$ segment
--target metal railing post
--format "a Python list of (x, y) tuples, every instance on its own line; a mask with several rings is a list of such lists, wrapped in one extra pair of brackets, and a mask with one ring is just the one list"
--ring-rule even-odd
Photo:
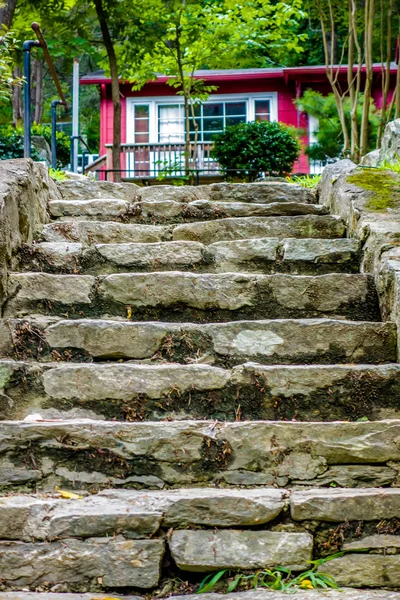
[(56, 134), (57, 112), (57, 106), (64, 103), (60, 100), (53, 100), (51, 104), (51, 165), (53, 169), (56, 169), (57, 150), (56, 149)]
[(23, 86), (24, 114), (24, 158), (31, 158), (31, 48), (41, 45), (38, 41), (28, 40), (23, 43), (24, 67), (24, 82)]

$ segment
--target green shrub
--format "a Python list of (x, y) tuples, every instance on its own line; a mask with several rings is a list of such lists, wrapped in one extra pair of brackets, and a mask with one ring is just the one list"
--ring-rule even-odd
[[(70, 139), (68, 135), (64, 132), (56, 131), (56, 151), (57, 159), (56, 164), (57, 168), (62, 168), (68, 165), (70, 161)], [(51, 148), (51, 126), (49, 125), (38, 124), (34, 123), (32, 126), (32, 135), (38, 135), (43, 136)]]
[(227, 174), (232, 176), (237, 171), (247, 176), (250, 180), (254, 180), (261, 171), (269, 176), (285, 176), (291, 172), (294, 162), (299, 156), (301, 147), (295, 129), (280, 123), (262, 121), (260, 122), (240, 123), (232, 126), (228, 126), (224, 131), (216, 135), (212, 152), (212, 156), (216, 159)]
[[(14, 129), (10, 126), (0, 127), (0, 159), (3, 160), (19, 158), (23, 158), (24, 154), (24, 144), (23, 131), (20, 129)], [(31, 155), (33, 160), (39, 160), (39, 156), (35, 148), (31, 147)]]

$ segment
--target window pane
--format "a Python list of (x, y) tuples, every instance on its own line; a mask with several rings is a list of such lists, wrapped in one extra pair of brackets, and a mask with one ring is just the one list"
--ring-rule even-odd
[(270, 101), (268, 100), (259, 100), (255, 101), (255, 120), (258, 121), (269, 121), (270, 119)]
[(244, 102), (230, 102), (225, 104), (225, 107), (226, 115), (246, 115), (246, 103)]
[(267, 114), (256, 114), (255, 119), (257, 121), (270, 121), (270, 116)]
[(206, 131), (211, 131), (222, 130), (223, 128), (223, 119), (222, 117), (220, 118), (204, 118), (203, 121), (203, 130)]
[(222, 116), (223, 114), (223, 103), (208, 103), (203, 105), (203, 113), (204, 117), (209, 116), (207, 117), (216, 116)]
[(183, 109), (182, 105), (176, 104), (172, 104), (170, 105), (160, 105), (158, 108), (158, 129), (159, 135), (158, 137), (160, 142), (182, 142), (184, 139), (184, 130)]
[(149, 134), (147, 133), (136, 133), (135, 138), (135, 143), (148, 143), (149, 141)]
[(148, 119), (135, 119), (135, 132), (140, 132), (140, 133), (149, 131), (149, 123)]
[(246, 121), (246, 117), (244, 116), (240, 116), (238, 117), (227, 117), (226, 120), (226, 124), (227, 126), (234, 125), (241, 122), (245, 122)]
[(135, 105), (135, 118), (148, 118), (149, 116), (149, 106), (147, 105)]

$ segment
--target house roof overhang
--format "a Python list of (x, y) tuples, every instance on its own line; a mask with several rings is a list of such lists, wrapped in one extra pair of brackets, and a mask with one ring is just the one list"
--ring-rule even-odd
[[(318, 81), (322, 82), (326, 81), (326, 69), (325, 65), (310, 66), (269, 68), (245, 69), (215, 70), (200, 70), (195, 72), (195, 77), (199, 79), (203, 79), (208, 82), (219, 81), (236, 81), (264, 79), (283, 79), (287, 83), (290, 81)], [(102, 70), (82, 76), (79, 82), (84, 85), (88, 85), (111, 84), (111, 78), (106, 76)], [(338, 69), (341, 76), (347, 76), (347, 65), (334, 65), (333, 69), (336, 74)], [(156, 79), (150, 83), (163, 84), (167, 82), (171, 77), (163, 75), (158, 75)], [(373, 66), (374, 73), (381, 73), (383, 66), (379, 63), (375, 63)], [(397, 71), (397, 64), (392, 62), (390, 66), (390, 73), (394, 75)], [(129, 81), (121, 81), (121, 84), (129, 84)], [(353, 70), (355, 73), (358, 65), (354, 65)], [(365, 72), (365, 66), (363, 66), (361, 71)]]

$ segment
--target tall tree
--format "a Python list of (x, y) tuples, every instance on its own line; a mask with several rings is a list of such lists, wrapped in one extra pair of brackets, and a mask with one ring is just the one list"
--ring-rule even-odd
[(113, 166), (114, 173), (113, 180), (117, 182), (121, 180), (121, 162), (120, 158), (121, 148), (121, 107), (119, 83), (119, 73), (116, 53), (110, 30), (109, 21), (109, 8), (106, 4), (106, 0), (93, 0), (99, 23), (105, 48), (107, 53), (111, 78), (111, 89), (113, 105), (113, 144), (112, 148)]
[(139, 89), (147, 82), (155, 79), (161, 73), (170, 77), (168, 83), (177, 89), (184, 101), (185, 139), (185, 170), (190, 170), (190, 131), (193, 125), (196, 141), (197, 127), (194, 108), (197, 103), (204, 101), (215, 88), (206, 85), (194, 75), (197, 70), (207, 68), (224, 68), (248, 66), (258, 60), (258, 55), (267, 48), (281, 52), (283, 48), (300, 51), (300, 45), (305, 36), (296, 34), (291, 26), (294, 20), (304, 17), (301, 0), (295, 0), (289, 4), (267, 0), (245, 0), (239, 4), (234, 0), (137, 0), (127, 16), (124, 27), (125, 42), (118, 48), (120, 63), (123, 67), (122, 75), (133, 83), (135, 89)]
[(0, 26), (4, 25), (8, 30), (11, 26), (14, 14), (16, 8), (17, 0), (3, 0), (0, 4)]

